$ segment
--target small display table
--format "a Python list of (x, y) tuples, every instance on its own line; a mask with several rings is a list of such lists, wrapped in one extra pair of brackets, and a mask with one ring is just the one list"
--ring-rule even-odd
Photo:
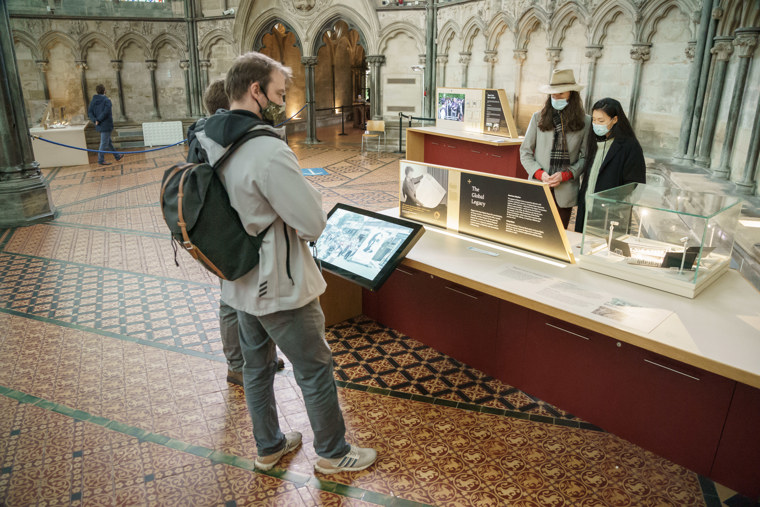
[[(82, 165), (89, 165), (88, 152), (57, 145), (33, 138), (32, 144), (35, 160), (39, 163), (41, 168)], [(87, 125), (76, 125), (60, 128), (54, 128), (45, 129), (41, 127), (30, 128), (30, 134), (59, 143), (80, 148), (87, 148), (84, 130)]]

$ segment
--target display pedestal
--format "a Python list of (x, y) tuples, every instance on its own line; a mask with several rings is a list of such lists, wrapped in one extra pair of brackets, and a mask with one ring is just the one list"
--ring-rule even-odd
[(452, 131), (435, 127), (407, 128), (406, 155), (407, 160), (447, 166), (504, 176), (527, 179), (527, 173), (520, 162), (519, 151), (523, 139), (507, 138), (477, 133)]
[(362, 313), (362, 289), (356, 284), (335, 275), (327, 271), (321, 272), (327, 284), (326, 292), (320, 297), (320, 302), (325, 318), (325, 325), (329, 326), (357, 316)]
[[(88, 152), (57, 145), (33, 138), (32, 145), (35, 159), (42, 168), (82, 165), (89, 165)], [(30, 128), (30, 134), (52, 141), (79, 148), (87, 148), (84, 130), (87, 125), (79, 125), (53, 129), (45, 129), (41, 127)]]

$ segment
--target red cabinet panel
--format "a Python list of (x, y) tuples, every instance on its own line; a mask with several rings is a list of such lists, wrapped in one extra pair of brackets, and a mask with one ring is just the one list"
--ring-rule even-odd
[(424, 162), (498, 175), (520, 178), (527, 178), (527, 174), (520, 162), (519, 155), (519, 145), (507, 145), (499, 146), (428, 134), (424, 138)]
[(719, 483), (734, 489), (751, 498), (758, 499), (760, 495), (760, 390), (737, 382), (710, 477)]

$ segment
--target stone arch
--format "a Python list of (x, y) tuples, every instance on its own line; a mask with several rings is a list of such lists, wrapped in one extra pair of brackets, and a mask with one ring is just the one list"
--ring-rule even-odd
[(550, 47), (562, 47), (566, 36), (567, 30), (577, 21), (586, 26), (587, 38), (589, 29), (589, 14), (585, 7), (575, 2), (568, 2), (557, 10), (552, 17), (550, 25)]
[(87, 60), (88, 53), (94, 44), (99, 44), (105, 48), (109, 56), (112, 60), (116, 59), (116, 51), (113, 43), (100, 33), (91, 32), (82, 36), (79, 40), (79, 44), (80, 60)]
[(755, 26), (757, 25), (745, 24), (745, 23), (750, 5), (750, 2), (734, 1), (729, 4), (719, 22), (716, 34), (723, 36), (729, 36), (733, 35), (736, 29), (744, 27)]
[(183, 43), (173, 35), (166, 33), (162, 33), (153, 40), (149, 51), (150, 53), (150, 59), (154, 60), (157, 59), (160, 49), (164, 46), (168, 45), (173, 49), (178, 60), (183, 59), (187, 56), (185, 44)]
[(61, 43), (69, 48), (74, 59), (75, 60), (79, 59), (79, 53), (77, 49), (78, 45), (76, 41), (71, 37), (69, 35), (62, 32), (54, 31), (50, 31), (42, 35), (39, 40), (39, 45), (44, 60), (49, 60), (49, 54), (50, 48), (56, 44)]
[(636, 40), (642, 42), (651, 43), (653, 37), (657, 29), (658, 23), (668, 15), (671, 10), (676, 9), (680, 9), (689, 19), (692, 11), (687, 10), (676, 0), (668, 0), (666, 1), (650, 3), (647, 9), (642, 12), (642, 20), (637, 24), (636, 31)]
[(115, 44), (117, 57), (118, 60), (123, 60), (125, 48), (131, 43), (133, 43), (141, 49), (146, 60), (152, 59), (152, 58), (149, 42), (143, 37), (133, 32), (128, 32), (118, 39)]
[[(288, 32), (293, 34), (295, 38), (295, 46), (298, 47), (303, 55), (303, 45), (300, 37), (296, 30), (289, 23), (278, 17), (272, 18), (258, 30), (255, 34), (252, 45), (250, 48), (255, 51), (260, 51), (264, 46), (264, 37), (271, 32), (278, 24), (284, 26)], [(218, 42), (218, 37), (214, 42)], [(211, 44), (209, 48), (212, 46), (215, 44)]]
[(438, 43), (439, 53), (444, 54), (448, 54), (452, 41), (457, 34), (461, 32), (461, 29), (455, 21), (449, 19), (439, 31), (438, 38)]
[(486, 34), (486, 27), (480, 18), (473, 18), (475, 17), (469, 19), (463, 28), (462, 35), (463, 51), (470, 52), (476, 36), (480, 33)]
[(521, 17), (517, 24), (517, 28), (515, 49), (526, 49), (530, 41), (531, 34), (537, 29), (542, 27), (545, 28), (549, 26), (549, 22), (548, 17), (543, 10), (536, 8), (530, 8)]
[(486, 46), (488, 50), (497, 50), (502, 36), (504, 32), (513, 27), (514, 21), (508, 17), (506, 13), (500, 11), (490, 22), (486, 32), (487, 33)]
[(42, 53), (40, 50), (34, 37), (27, 33), (26, 32), (13, 30), (13, 37), (14, 43), (23, 45), (29, 48), (32, 54), (32, 56), (36, 61), (42, 60)]
[(385, 54), (389, 40), (400, 34), (406, 35), (415, 41), (418, 54), (424, 53), (426, 45), (424, 36), (417, 27), (407, 22), (396, 22), (387, 26), (380, 34), (378, 45), (378, 50), (380, 54)]
[[(602, 45), (606, 37), (609, 26), (615, 22), (620, 15), (628, 16), (633, 21), (637, 19), (637, 14), (627, 2), (623, 2), (619, 0), (614, 0), (607, 3), (602, 4), (592, 13), (590, 27), (591, 25), (591, 32), (590, 45)], [(632, 33), (634, 39), (636, 34)]]
[(319, 16), (324, 20), (319, 24), (315, 23), (311, 26), (318, 26), (319, 28), (311, 33), (310, 42), (310, 55), (316, 56), (320, 48), (324, 45), (323, 36), (327, 31), (332, 30), (333, 26), (341, 20), (348, 26), (349, 31), (353, 30), (357, 32), (360, 38), (355, 43), (362, 46), (366, 49), (367, 54), (371, 54), (369, 48), (368, 40), (366, 34), (370, 33), (367, 26), (363, 26), (360, 22), (354, 21), (355, 12), (339, 12), (346, 10), (342, 8), (333, 10), (336, 11), (331, 15)]
[(203, 36), (199, 42), (199, 54), (202, 59), (210, 59), (212, 47), (221, 42), (225, 43), (231, 46), (234, 46), (234, 41), (231, 36), (227, 31), (215, 28)]

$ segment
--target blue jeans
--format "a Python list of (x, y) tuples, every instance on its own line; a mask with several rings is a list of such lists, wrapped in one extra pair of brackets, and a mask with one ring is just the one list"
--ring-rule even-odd
[(257, 317), (238, 310), (241, 347), (245, 363), (243, 369), (245, 396), (253, 424), (253, 431), (259, 455), (266, 456), (280, 451), (285, 445), (285, 438), (280, 428), (273, 386), (275, 373), (277, 369), (277, 346), (293, 365), (295, 378), (302, 392), (307, 412), (314, 435), (314, 447), (318, 456), (326, 458), (338, 458), (346, 455), (351, 448), (345, 440), (345, 425), (337, 396), (337, 389), (333, 375), (333, 357), (324, 337), (324, 315), (317, 299), (303, 307)]
[[(100, 143), (98, 157), (98, 163), (105, 163), (105, 155), (102, 151), (116, 151), (112, 143), (111, 136), (112, 131), (105, 131), (100, 133)], [(114, 154), (114, 158), (119, 161), (121, 157)]]
[(220, 300), (219, 314), (220, 326), (220, 332), (223, 350), (228, 365), (228, 369), (232, 371), (239, 372), (242, 370), (244, 362), (241, 350), (238, 328), (238, 316), (236, 310)]

